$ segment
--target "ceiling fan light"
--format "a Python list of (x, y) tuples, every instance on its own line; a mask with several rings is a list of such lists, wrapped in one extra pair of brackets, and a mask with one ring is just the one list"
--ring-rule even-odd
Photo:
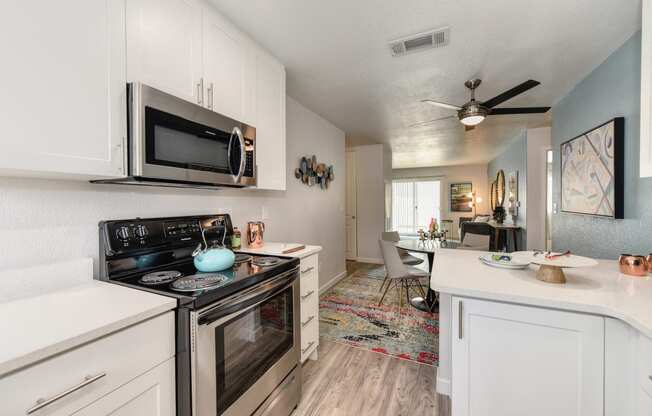
[(485, 115), (470, 115), (464, 117), (460, 119), (461, 123), (468, 126), (474, 126), (479, 124), (485, 119)]

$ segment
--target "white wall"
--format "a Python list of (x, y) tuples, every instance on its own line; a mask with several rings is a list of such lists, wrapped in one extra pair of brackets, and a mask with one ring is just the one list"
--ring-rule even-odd
[(382, 261), (378, 242), (385, 227), (385, 181), (387, 153), (383, 144), (358, 146), (347, 149), (356, 153), (356, 170), (357, 182), (356, 186), (357, 216), (357, 258), (361, 261), (373, 262)]
[[(247, 220), (260, 220), (263, 206), (267, 211), (265, 240), (271, 241), (297, 242), (320, 245), (324, 248), (320, 256), (320, 286), (345, 271), (345, 255), (344, 251), (345, 153), (344, 133), (333, 125), (288, 97), (287, 104), (287, 191), (226, 190), (212, 191), (153, 188), (109, 185), (95, 185), (83, 182), (55, 181), (14, 178), (0, 178), (0, 270), (38, 264), (44, 264), (83, 257), (94, 257), (97, 272), (98, 242), (97, 224), (101, 220), (129, 218), (221, 213), (230, 213), (236, 226), (243, 227)], [(301, 155), (313, 155), (325, 163), (334, 165), (335, 179), (328, 190), (307, 187), (294, 177), (293, 173)]]
[(528, 249), (545, 249), (546, 245), (545, 227), (546, 223), (546, 158), (546, 151), (551, 148), (551, 127), (542, 127), (544, 128), (531, 129), (527, 130), (527, 201), (526, 205), (527, 209), (526, 226), (527, 231), (526, 240)]
[(477, 206), (477, 214), (490, 214), (489, 194), (486, 164), (475, 164), (473, 165), (465, 165), (437, 167), (402, 169), (394, 169), (392, 175), (394, 179), (429, 178), (439, 178), (441, 181), (441, 218), (453, 220), (454, 224), (453, 230), (454, 238), (457, 238), (459, 218), (473, 216), (473, 212), (450, 212), (450, 184), (460, 182), (472, 182), (474, 191), (482, 198), (482, 202)]

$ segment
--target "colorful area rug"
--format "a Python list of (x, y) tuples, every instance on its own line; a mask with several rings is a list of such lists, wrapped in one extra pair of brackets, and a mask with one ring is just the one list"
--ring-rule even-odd
[[(361, 267), (345, 278), (320, 297), (320, 335), (329, 340), (339, 342), (404, 359), (434, 366), (438, 366), (438, 314), (432, 314), (420, 311), (408, 304), (406, 300), (401, 308), (397, 290), (392, 286), (389, 290), (381, 306), (377, 306), (381, 294), (379, 290), (385, 275), (384, 266), (372, 265), (359, 265)], [(411, 293), (411, 297), (417, 295), (416, 288)]]

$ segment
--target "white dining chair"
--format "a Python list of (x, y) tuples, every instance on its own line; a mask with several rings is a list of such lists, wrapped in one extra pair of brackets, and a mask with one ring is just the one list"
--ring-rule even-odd
[(393, 283), (398, 293), (400, 303), (400, 307), (403, 307), (403, 288), (406, 292), (406, 298), (409, 304), (409, 288), (416, 286), (425, 299), (426, 295), (420, 282), (420, 279), (429, 277), (429, 273), (414, 267), (404, 264), (394, 243), (390, 241), (379, 240), (380, 247), (387, 274), (386, 276), (387, 284), (379, 301), (378, 305), (381, 305), (390, 287)]

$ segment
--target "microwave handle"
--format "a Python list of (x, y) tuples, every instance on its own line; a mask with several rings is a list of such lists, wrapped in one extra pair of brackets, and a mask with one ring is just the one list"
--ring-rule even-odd
[(233, 175), (234, 179), (234, 183), (239, 183), (242, 176), (244, 172), (246, 160), (245, 147), (244, 139), (240, 128), (236, 126), (233, 129), (229, 141), (227, 156), (230, 170), (233, 174), (233, 168), (231, 165), (231, 150), (233, 142), (234, 137), (237, 137), (239, 142), (241, 156), (240, 159), (240, 165), (237, 173)]

